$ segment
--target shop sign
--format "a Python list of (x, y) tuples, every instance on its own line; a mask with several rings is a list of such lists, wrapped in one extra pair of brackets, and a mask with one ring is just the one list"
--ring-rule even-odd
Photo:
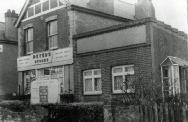
[(73, 48), (71, 47), (72, 48), (67, 48), (56, 50), (53, 52), (53, 57), (52, 62), (55, 62), (68, 60), (73, 59)]
[(3, 52), (3, 45), (0, 45), (0, 52)]
[(48, 103), (48, 86), (39, 86), (39, 91), (40, 99), (40, 103)]
[(34, 54), (32, 55), (32, 59), (34, 63), (34, 65), (48, 63), (52, 62), (52, 53), (50, 50), (49, 52), (45, 52)]
[(31, 104), (38, 104), (51, 103), (55, 103), (53, 104), (60, 102), (60, 88), (59, 81), (56, 79), (52, 79), (48, 80), (38, 80), (31, 83)]
[(25, 57), (21, 57), (17, 59), (17, 66), (20, 67), (30, 66), (34, 64), (31, 59), (33, 58), (30, 56), (23, 56)]

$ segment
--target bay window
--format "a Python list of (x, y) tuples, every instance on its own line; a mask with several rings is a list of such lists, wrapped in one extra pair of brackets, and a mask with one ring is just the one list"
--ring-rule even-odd
[(52, 21), (48, 22), (47, 26), (48, 28), (48, 39), (49, 49), (53, 49), (57, 48), (58, 44), (57, 46), (57, 21), (55, 20), (56, 21)]
[(101, 70), (99, 69), (96, 69), (92, 70), (87, 70), (83, 72), (83, 78), (84, 90), (84, 94), (88, 95), (91, 94), (102, 94), (101, 81)]
[(112, 87), (113, 87), (112, 89), (113, 93), (126, 93), (124, 92), (129, 93), (134, 92), (135, 88), (134, 90), (134, 86), (132, 86), (133, 82), (132, 78), (134, 74), (134, 65), (125, 65), (123, 66), (117, 66), (112, 68)]

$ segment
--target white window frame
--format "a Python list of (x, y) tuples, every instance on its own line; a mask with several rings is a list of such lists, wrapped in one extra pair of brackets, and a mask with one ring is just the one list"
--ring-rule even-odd
[[(58, 30), (57, 19), (50, 21), (47, 23), (48, 35), (48, 43), (49, 49), (57, 49), (58, 48)], [(52, 34), (50, 34), (50, 28), (51, 28), (50, 24), (54, 22), (56, 22), (57, 30), (56, 29), (57, 32)], [(56, 36), (57, 39), (56, 42), (57, 45), (51, 47), (50, 42), (50, 38)]]
[[(102, 94), (102, 79), (101, 74), (99, 75), (94, 75), (95, 70), (96, 71), (99, 71), (100, 70), (101, 73), (101, 69), (91, 69), (93, 70), (86, 70), (83, 72), (83, 89), (84, 95), (93, 95)], [(96, 78), (100, 78), (101, 80), (101, 91), (94, 91), (94, 79)], [(92, 79), (92, 91), (85, 91), (85, 79), (87, 79), (90, 78)], [(85, 76), (84, 74), (87, 72), (90, 72), (90, 71), (93, 73), (89, 76)]]
[[(123, 89), (119, 90), (114, 90), (114, 77), (117, 76), (123, 76), (123, 82), (125, 79), (125, 75), (134, 75), (134, 71), (129, 72), (125, 72), (125, 67), (133, 67), (134, 69), (134, 65), (122, 65), (120, 66), (116, 66), (112, 68), (112, 88), (113, 93), (124, 93)], [(122, 68), (122, 72), (116, 73), (113, 72), (115, 68), (116, 69), (117, 68)], [(130, 92), (128, 91), (127, 91), (128, 93)]]
[[(164, 84), (164, 82), (167, 82), (164, 80), (167, 80), (169, 85), (168, 91), (167, 92), (169, 92), (169, 95), (175, 95), (179, 93), (181, 93), (180, 86), (180, 78), (179, 69), (179, 65), (173, 64), (175, 65), (161, 66), (162, 85), (163, 95), (164, 98), (164, 92), (166, 92), (164, 87), (165, 87)], [(164, 77), (163, 70), (165, 69), (162, 67), (168, 67), (168, 75), (169, 75), (168, 77)], [(176, 74), (177, 75), (175, 78), (175, 72), (174, 66), (178, 67), (176, 72), (179, 74)], [(175, 84), (175, 80), (176, 78), (177, 82)]]
[[(33, 34), (34, 36), (33, 31), (34, 33), (33, 28), (27, 28), (25, 30), (25, 34), (26, 48), (26, 53), (28, 54), (32, 54), (33, 52)], [(32, 29), (32, 38), (30, 40), (29, 37), (28, 35), (30, 29), (31, 30)], [(29, 49), (32, 51), (28, 51), (28, 44), (31, 44), (32, 42), (32, 49)]]

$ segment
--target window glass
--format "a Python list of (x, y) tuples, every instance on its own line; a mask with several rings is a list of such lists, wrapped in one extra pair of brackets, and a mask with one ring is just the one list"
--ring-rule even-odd
[(29, 28), (25, 30), (25, 35), (26, 43), (26, 47), (27, 53), (32, 53), (33, 51), (33, 28)]
[(101, 70), (87, 70), (89, 71), (84, 71), (83, 73), (83, 77), (84, 81), (83, 79), (84, 85), (84, 94), (89, 94), (87, 95), (92, 94), (101, 94), (102, 92), (102, 87), (101, 83), (102, 85), (101, 78)]
[(50, 49), (56, 47), (57, 47), (57, 21), (52, 21), (48, 23), (48, 33), (49, 47)]
[(113, 89), (113, 93), (121, 93), (125, 92), (127, 93), (131, 93), (135, 91), (135, 89), (133, 85), (134, 80), (133, 76), (134, 78), (134, 66), (132, 65), (124, 65), (126, 66), (121, 66), (113, 67), (112, 70), (112, 79)]

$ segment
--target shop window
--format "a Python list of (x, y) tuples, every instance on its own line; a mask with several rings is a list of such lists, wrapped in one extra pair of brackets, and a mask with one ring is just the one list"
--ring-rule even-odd
[(33, 53), (33, 28), (29, 28), (25, 30), (25, 33), (26, 45), (27, 54)]
[(31, 70), (29, 71), (25, 71), (24, 74), (24, 95), (26, 95), (30, 94), (31, 85), (31, 81), (32, 82), (36, 80), (36, 74), (35, 70)]
[(179, 66), (177, 65), (173, 65), (169, 66), (162, 66), (162, 76), (163, 86), (163, 90), (165, 95), (174, 95), (180, 93), (180, 86), (179, 71)]
[(48, 37), (49, 49), (52, 49), (57, 48), (57, 21), (56, 20), (54, 21), (48, 22), (47, 27), (48, 25)]
[(134, 66), (132, 65), (125, 65), (123, 66), (117, 66), (112, 68), (112, 79), (113, 93), (131, 93), (135, 91), (135, 89), (133, 85), (133, 80), (134, 70)]
[(83, 78), (84, 82), (83, 80), (84, 84), (83, 82), (84, 86), (84, 94), (100, 94), (102, 93), (101, 84), (101, 71), (100, 69), (96, 69), (94, 70), (88, 70), (83, 72)]

